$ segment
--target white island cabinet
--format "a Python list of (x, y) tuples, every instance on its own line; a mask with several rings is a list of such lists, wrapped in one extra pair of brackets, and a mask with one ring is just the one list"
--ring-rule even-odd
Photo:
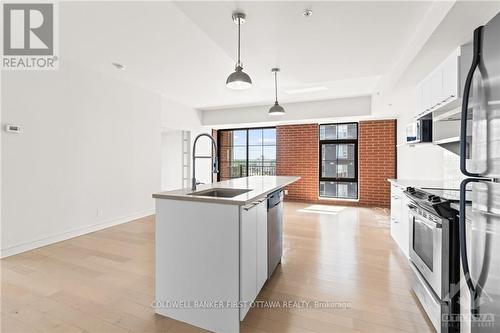
[(267, 279), (267, 210), (266, 199), (264, 198), (256, 202), (246, 206), (241, 207), (240, 232), (240, 296), (242, 303), (242, 307), (240, 310), (240, 320), (243, 320), (250, 308), (251, 302), (253, 302)]
[[(192, 191), (188, 189), (158, 193), (153, 195), (156, 200), (156, 225), (155, 246), (156, 250), (155, 303), (156, 313), (215, 332), (239, 332), (239, 326), (267, 279), (267, 194), (284, 187), (298, 180), (300, 177), (276, 176), (253, 176), (199, 186), (196, 191), (201, 193), (193, 195)], [(230, 191), (242, 190), (246, 192), (230, 197), (222, 196)], [(207, 191), (220, 190), (220, 196), (207, 196)]]

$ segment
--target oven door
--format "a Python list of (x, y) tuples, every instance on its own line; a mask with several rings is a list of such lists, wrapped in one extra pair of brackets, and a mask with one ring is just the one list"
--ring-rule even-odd
[(415, 206), (409, 204), (410, 234), (410, 258), (418, 270), (440, 299), (443, 299), (445, 295), (442, 295), (442, 224), (430, 220), (418, 213)]

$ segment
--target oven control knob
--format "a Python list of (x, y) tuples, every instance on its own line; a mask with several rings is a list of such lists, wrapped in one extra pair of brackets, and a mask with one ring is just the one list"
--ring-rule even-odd
[(441, 201), (441, 198), (438, 196), (433, 196), (431, 200), (433, 203), (436, 203)]
[(412, 194), (416, 192), (415, 188), (413, 187), (407, 187), (407, 191)]
[(428, 201), (432, 201), (435, 196), (436, 195), (431, 194), (427, 196)]

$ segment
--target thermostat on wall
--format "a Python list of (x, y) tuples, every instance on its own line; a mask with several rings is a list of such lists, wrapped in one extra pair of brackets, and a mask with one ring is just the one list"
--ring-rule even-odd
[(14, 125), (6, 125), (5, 129), (6, 131), (6, 132), (18, 134), (21, 133), (21, 129), (20, 126)]

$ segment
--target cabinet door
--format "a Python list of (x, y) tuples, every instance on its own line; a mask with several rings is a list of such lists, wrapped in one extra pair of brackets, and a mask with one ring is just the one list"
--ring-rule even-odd
[(459, 72), (458, 63), (458, 55), (454, 54), (448, 58), (443, 64), (443, 90), (442, 103), (448, 102), (454, 100), (458, 98), (458, 83), (459, 85), (458, 76), (458, 70)]
[(268, 262), (267, 239), (268, 232), (267, 227), (267, 200), (265, 199), (256, 207), (257, 211), (257, 276), (257, 294), (259, 293), (262, 287), (266, 281), (268, 276)]
[(423, 101), (423, 96), (422, 85), (420, 82), (417, 87), (416, 101), (417, 109), (417, 115), (423, 112), (424, 112)]
[(422, 82), (422, 104), (423, 112), (429, 111), (432, 105), (430, 104), (432, 103), (431, 98), (431, 81), (430, 79), (426, 79), (426, 80)]
[(391, 188), (391, 235), (397, 244), (401, 247), (402, 232), (401, 225), (402, 209), (401, 202), (403, 193), (401, 188), (396, 185), (392, 185)]
[(401, 230), (401, 226), (399, 221), (395, 219), (391, 216), (390, 225), (390, 232), (391, 236), (398, 246), (400, 246), (400, 244), (399, 240), (401, 239), (401, 235), (402, 231)]
[(240, 230), (240, 301), (245, 302), (240, 309), (240, 320), (243, 320), (250, 308), (251, 304), (254, 300), (257, 294), (257, 255), (257, 243), (256, 245), (257, 237), (257, 208), (255, 206), (249, 208), (241, 207)]
[(403, 195), (402, 191), (403, 190), (395, 185), (392, 185), (391, 190), (391, 217), (398, 221), (402, 220), (401, 219), (401, 199)]
[(401, 201), (401, 219), (399, 227), (400, 227), (400, 246), (404, 254), (409, 258), (409, 240), (410, 234), (409, 229), (410, 225), (409, 218), (409, 209), (408, 204), (410, 203), (410, 199), (405, 195), (403, 194)]
[(441, 68), (438, 68), (431, 76), (430, 81), (431, 79), (431, 92), (430, 107), (432, 108), (436, 108), (441, 104), (443, 97), (442, 99), (443, 93), (443, 72)]

